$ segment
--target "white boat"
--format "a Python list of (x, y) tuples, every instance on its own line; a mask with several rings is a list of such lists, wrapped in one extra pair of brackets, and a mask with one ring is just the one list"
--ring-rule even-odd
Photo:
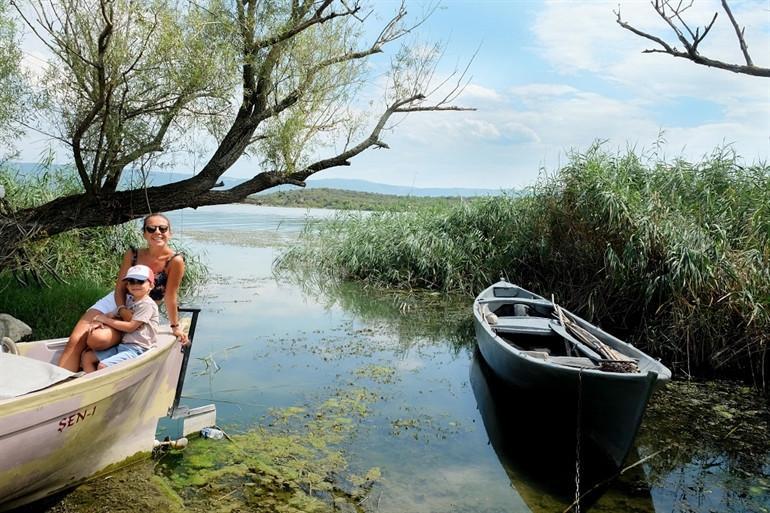
[[(0, 490), (0, 511), (14, 508), (43, 498), (150, 453), (153, 448), (159, 419), (168, 415), (175, 417), (184, 416), (184, 412), (177, 408), (190, 346), (185, 351), (167, 326), (161, 327), (156, 346), (135, 359), (88, 374), (77, 376), (54, 365), (66, 343), (66, 339), (21, 343), (17, 344), (19, 355), (0, 353)], [(187, 418), (193, 419), (184, 429), (184, 434), (214, 423), (211, 406), (198, 409)], [(15, 369), (13, 380), (9, 379), (10, 369)], [(194, 335), (194, 320), (189, 335)], [(19, 369), (24, 369), (19, 378)]]

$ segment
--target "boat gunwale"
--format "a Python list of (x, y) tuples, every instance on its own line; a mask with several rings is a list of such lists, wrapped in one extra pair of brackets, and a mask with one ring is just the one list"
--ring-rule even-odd
[[(54, 384), (48, 387), (11, 398), (0, 400), (0, 407), (2, 411), (0, 418), (16, 414), (22, 411), (54, 403), (60, 400), (70, 398), (84, 391), (107, 386), (117, 383), (129, 376), (160, 361), (168, 356), (168, 352), (173, 349), (177, 340), (168, 330), (158, 334), (157, 342), (153, 349), (147, 351), (138, 357), (114, 366), (81, 376)], [(54, 342), (60, 342), (67, 339), (50, 339), (48, 340), (34, 341), (34, 343), (47, 344)], [(0, 436), (4, 436), (1, 432)]]

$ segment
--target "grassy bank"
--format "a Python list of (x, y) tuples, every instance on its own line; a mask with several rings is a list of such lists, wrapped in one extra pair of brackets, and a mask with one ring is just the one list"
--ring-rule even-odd
[(67, 336), (81, 315), (98, 299), (108, 292), (112, 286), (99, 285), (87, 280), (77, 279), (67, 284), (57, 283), (47, 287), (42, 287), (35, 285), (24, 287), (17, 284), (13, 278), (3, 274), (0, 278), (0, 312), (9, 314), (28, 324), (33, 330), (31, 339), (40, 340)]
[(698, 376), (739, 374), (764, 384), (768, 367), (764, 335), (770, 326), (770, 173), (765, 166), (744, 166), (728, 151), (720, 151), (701, 162), (650, 160), (633, 153), (611, 154), (597, 146), (582, 154), (573, 154), (568, 164), (552, 176), (542, 178), (526, 196), (489, 198), (445, 207), (434, 206), (407, 213), (393, 211), (335, 219), (307, 236), (303, 246), (288, 253), (280, 263), (280, 268), (309, 269), (329, 278), (363, 280), (378, 286), (406, 288), (424, 287), (473, 295), (501, 276), (547, 296), (553, 293), (560, 302), (659, 356), (681, 373)]

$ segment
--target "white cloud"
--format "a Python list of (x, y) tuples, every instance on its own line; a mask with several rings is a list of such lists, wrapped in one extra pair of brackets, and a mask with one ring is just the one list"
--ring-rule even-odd
[[(538, 13), (533, 29), (540, 54), (556, 72), (568, 77), (576, 73), (596, 84), (589, 87), (602, 97), (576, 97), (565, 103), (559, 103), (559, 118), (583, 119), (582, 125), (572, 125), (579, 131), (593, 133), (595, 137), (609, 136), (633, 138), (649, 131), (639, 132), (640, 126), (665, 128), (673, 146), (703, 150), (721, 144), (724, 137), (733, 137), (740, 153), (748, 158), (767, 158), (770, 129), (770, 90), (765, 79), (743, 75), (697, 65), (684, 59), (656, 53), (644, 54), (641, 50), (654, 47), (653, 42), (636, 36), (617, 25), (613, 11), (618, 5), (610, 1), (576, 2), (550, 1)], [(716, 23), (700, 48), (702, 54), (732, 62), (742, 63), (742, 58), (733, 29), (718, 0), (697, 1), (685, 15), (691, 27), (707, 25), (715, 12), (719, 12)], [(770, 44), (770, 19), (765, 2), (733, 2), (733, 11), (740, 24), (746, 27), (746, 36), (756, 62), (769, 59), (765, 50)], [(619, 3), (623, 19), (640, 29), (668, 40), (673, 40), (665, 24), (647, 2), (624, 2)], [(696, 109), (699, 101), (715, 106), (722, 121), (698, 127), (684, 128), (685, 121), (663, 123), (655, 120), (670, 119), (665, 110), (673, 106)], [(633, 105), (613, 105), (612, 96), (633, 98)], [(617, 117), (627, 118), (627, 127), (617, 124)], [(605, 117), (602, 123), (593, 122), (596, 117)], [(545, 141), (556, 142), (548, 138), (538, 129)]]
[(516, 86), (509, 89), (510, 93), (515, 96), (523, 98), (561, 96), (577, 93), (577, 89), (571, 86), (563, 84), (533, 83), (529, 84)]
[(503, 96), (493, 89), (482, 86), (478, 84), (471, 83), (466, 86), (459, 98), (462, 101), (467, 101), (472, 104), (473, 100), (479, 100), (493, 102), (499, 102), (503, 101)]
[(536, 131), (521, 122), (515, 121), (510, 121), (502, 123), (502, 131), (507, 143), (540, 143), (542, 142)]
[(477, 119), (464, 119), (459, 124), (455, 124), (455, 127), (460, 129), (455, 133), (456, 137), (462, 134), (466, 134), (479, 139), (496, 140), (500, 138), (501, 134), (496, 125), (485, 120)]
[[(410, 115), (382, 137), (393, 150), (368, 151), (353, 161), (354, 166), (326, 171), (320, 177), (344, 176), (414, 186), (470, 186), (496, 188), (532, 184), (542, 165), (550, 171), (565, 163), (565, 152), (573, 148), (581, 151), (597, 139), (608, 140), (608, 149), (651, 146), (663, 128), (669, 155), (697, 159), (722, 144), (734, 142), (736, 151), (749, 161), (770, 157), (770, 89), (766, 80), (703, 67), (665, 55), (640, 53), (651, 44), (616, 25), (614, 12), (619, 0), (589, 0), (526, 2), (535, 17), (525, 22), (532, 32), (506, 33), (507, 39), (497, 39), (497, 47), (484, 46), (477, 62), (491, 72), (476, 75), (455, 103), (479, 108), (473, 112), (422, 113)], [(766, 1), (742, 2), (732, 2), (737, 19), (746, 29), (747, 39), (758, 65), (767, 66), (770, 26)], [(721, 11), (717, 24), (701, 48), (703, 53), (737, 62), (741, 58), (730, 23)], [(622, 17), (639, 28), (662, 36), (667, 32), (647, 1), (620, 0)], [(691, 12), (700, 25), (709, 21), (714, 12), (722, 10), (718, 0), (696, 1)], [(241, 158), (234, 175), (245, 176), (253, 171), (254, 163)], [(505, 16), (495, 13), (494, 26), (484, 30), (505, 31)], [(463, 22), (484, 10), (483, 6), (462, 14)], [(695, 116), (686, 109), (708, 108), (710, 112)]]

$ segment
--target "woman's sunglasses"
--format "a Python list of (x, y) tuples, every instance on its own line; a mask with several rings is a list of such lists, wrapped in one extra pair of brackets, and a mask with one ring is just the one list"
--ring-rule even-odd
[(148, 233), (155, 233), (157, 229), (161, 234), (168, 232), (170, 226), (166, 225), (159, 225), (155, 226), (147, 225), (143, 229)]
[(128, 278), (123, 281), (125, 281), (129, 284), (135, 285), (140, 284), (144, 284), (146, 280), (142, 280), (130, 278)]

